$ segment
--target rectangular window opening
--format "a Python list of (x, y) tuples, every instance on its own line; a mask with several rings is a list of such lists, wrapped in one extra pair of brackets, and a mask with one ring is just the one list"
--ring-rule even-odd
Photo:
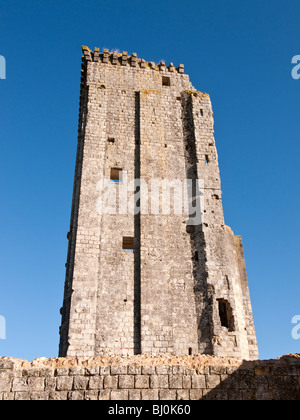
[(133, 252), (134, 250), (134, 237), (123, 237), (123, 239), (122, 248), (124, 252)]
[(110, 180), (114, 182), (118, 183), (122, 181), (122, 169), (118, 168), (111, 168), (110, 176)]
[(162, 86), (166, 87), (170, 87), (171, 85), (170, 81), (170, 77), (163, 76), (162, 79)]
[(227, 300), (223, 299), (218, 299), (219, 313), (220, 320), (221, 322), (221, 326), (227, 328), (229, 332), (233, 332), (235, 329), (234, 324), (234, 320), (233, 316), (232, 309), (229, 302)]
[(205, 155), (205, 161), (207, 165), (209, 162), (209, 156), (207, 155)]
[(115, 138), (108, 138), (107, 142), (108, 140), (108, 143), (115, 143)]

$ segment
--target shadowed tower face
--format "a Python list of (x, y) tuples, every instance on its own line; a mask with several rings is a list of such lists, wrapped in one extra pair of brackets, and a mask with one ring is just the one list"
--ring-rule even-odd
[(214, 137), (213, 114), (209, 96), (195, 90), (182, 66), (148, 63), (133, 54), (91, 51), (85, 46), (83, 50), (78, 145), (74, 186), (64, 298), (60, 334), (60, 356), (84, 356), (150, 354), (168, 353), (177, 355), (204, 354), (247, 359), (258, 359), (257, 346), (241, 238), (235, 235), (224, 223), (218, 160)]

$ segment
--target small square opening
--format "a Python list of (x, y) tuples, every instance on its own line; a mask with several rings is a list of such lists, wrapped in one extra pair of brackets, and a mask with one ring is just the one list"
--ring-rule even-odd
[(123, 239), (122, 248), (124, 252), (133, 252), (134, 250), (134, 237), (123, 237)]
[(170, 81), (170, 77), (164, 76), (162, 78), (162, 86), (166, 87), (170, 87), (171, 85)]
[(118, 183), (122, 181), (122, 169), (118, 168), (111, 168), (110, 176), (110, 180), (114, 182)]

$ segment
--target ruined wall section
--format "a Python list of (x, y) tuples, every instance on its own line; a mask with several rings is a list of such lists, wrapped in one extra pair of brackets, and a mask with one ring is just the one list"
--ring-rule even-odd
[[(211, 341), (211, 353), (220, 356), (253, 359), (258, 357), (253, 320), (250, 299), (243, 255), (237, 256), (234, 236), (230, 228), (226, 227), (224, 221), (221, 186), (217, 152), (214, 137), (214, 124), (212, 108), (209, 96), (198, 92), (186, 92), (185, 101), (190, 110), (190, 117), (193, 121), (189, 135), (195, 138), (195, 170), (199, 179), (204, 179), (204, 208), (203, 221), (200, 232), (196, 235), (195, 245), (199, 252), (203, 249), (204, 255), (197, 271), (197, 286), (201, 296), (200, 311), (206, 312), (206, 317), (200, 318), (200, 337), (199, 344), (200, 352), (206, 352), (209, 347), (206, 342)], [(221, 312), (225, 308), (227, 321), (223, 321)], [(243, 273), (244, 287), (241, 286), (241, 269)]]
[[(227, 226), (225, 226), (225, 247), (227, 254), (228, 263), (227, 264), (227, 275), (231, 282), (229, 283), (232, 306), (234, 308), (233, 315), (235, 319), (235, 331), (237, 332), (236, 339), (241, 351), (241, 357), (248, 359), (258, 359), (258, 354), (252, 312), (244, 259), (244, 256), (242, 252), (242, 244), (241, 237), (236, 237), (231, 229)], [(242, 268), (243, 264), (243, 273), (241, 272)], [(243, 258), (243, 262), (242, 264), (241, 258)]]
[(244, 313), (245, 328), (247, 339), (248, 349), (251, 360), (256, 360), (259, 356), (253, 315), (251, 302), (246, 268), (242, 239), (240, 235), (234, 235), (234, 241), (236, 254), (237, 264), (239, 268), (239, 281), (240, 285), (239, 287), (242, 305), (243, 305)]

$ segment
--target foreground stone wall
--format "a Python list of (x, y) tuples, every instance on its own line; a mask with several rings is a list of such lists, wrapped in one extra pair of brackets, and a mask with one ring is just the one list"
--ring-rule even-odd
[(300, 355), (285, 356), (277, 360), (247, 362), (204, 356), (186, 356), (182, 357), (166, 356), (141, 356), (127, 358), (115, 357), (89, 358), (91, 359), (75, 358), (38, 359), (32, 362), (8, 358), (0, 358), (0, 400), (296, 400), (300, 399)]

